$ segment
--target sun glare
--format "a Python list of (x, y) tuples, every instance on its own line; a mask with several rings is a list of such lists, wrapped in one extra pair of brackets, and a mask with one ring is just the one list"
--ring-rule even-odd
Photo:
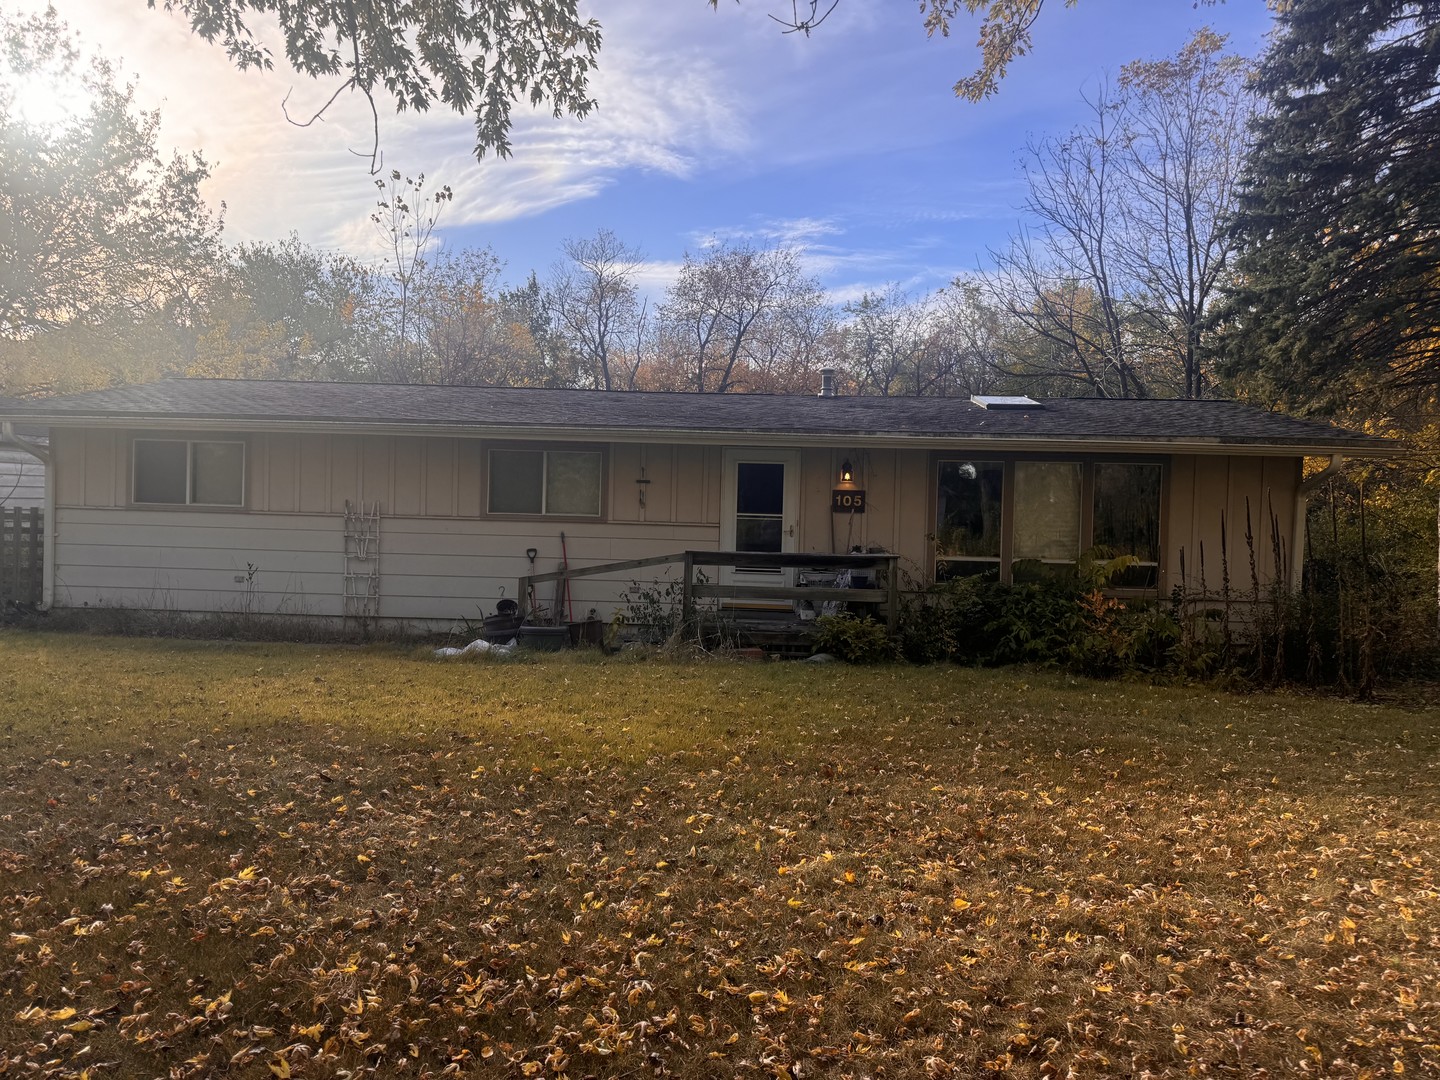
[(10, 89), (13, 97), (11, 106), (15, 115), (27, 125), (40, 131), (51, 132), (61, 130), (88, 110), (93, 100), (91, 93), (84, 85), (72, 78), (64, 78), (52, 72), (32, 71), (10, 77)]

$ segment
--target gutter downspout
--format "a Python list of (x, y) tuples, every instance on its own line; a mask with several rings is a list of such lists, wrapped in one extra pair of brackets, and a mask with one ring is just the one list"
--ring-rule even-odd
[(1301, 482), (1296, 491), (1290, 565), (1290, 589), (1297, 593), (1303, 585), (1303, 564), (1308, 523), (1308, 500), (1311, 493), (1341, 470), (1345, 460), (1343, 454), (1333, 453), (1329, 464), (1317, 474)]
[(35, 457), (48, 467), (50, 463), (50, 455), (48, 449), (30, 441), (16, 433), (12, 422), (6, 421), (0, 424), (0, 443), (6, 443), (14, 445)]
[(45, 467), (44, 529), (42, 544), (42, 594), (40, 610), (49, 611), (53, 605), (55, 566), (55, 471), (50, 451), (18, 435), (14, 430), (13, 422), (0, 422), (0, 442), (15, 445), (40, 460)]

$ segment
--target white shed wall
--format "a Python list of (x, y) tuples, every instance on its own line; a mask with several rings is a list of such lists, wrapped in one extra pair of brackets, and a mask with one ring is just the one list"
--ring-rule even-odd
[(45, 465), (26, 451), (5, 447), (0, 449), (0, 507), (20, 508), (43, 507), (45, 500)]

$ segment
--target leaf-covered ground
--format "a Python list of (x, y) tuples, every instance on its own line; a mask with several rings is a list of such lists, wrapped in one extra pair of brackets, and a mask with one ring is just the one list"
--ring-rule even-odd
[(1084, 682), (1049, 673), (581, 658), (445, 664), (419, 651), (203, 644), (7, 634), (0, 646), (0, 1077), (783, 1076), (1370, 1076), (1440, 1072), (1440, 716), (1324, 700)]

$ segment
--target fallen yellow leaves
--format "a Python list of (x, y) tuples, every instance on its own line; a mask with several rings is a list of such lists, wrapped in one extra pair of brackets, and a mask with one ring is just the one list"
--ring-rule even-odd
[[(723, 665), (592, 664), (571, 688), (543, 664), (439, 670), (399, 655), (239, 649), (172, 653), (125, 644), (127, 692), (111, 712), (102, 686), (87, 687), (82, 708), (121, 718), (68, 735), (60, 722), (77, 700), (58, 682), (20, 706), (0, 682), (0, 707), (44, 719), (0, 760), (0, 908), (6, 915), (0, 990), (13, 1005), (0, 1020), (0, 1075), (240, 1077), (646, 1076), (1080, 1076), (1250, 1073), (1370, 1076), (1437, 1071), (1437, 784), (1410, 718), (1277, 698), (1218, 699), (1193, 693), (958, 670), (813, 674), (772, 664), (738, 673)], [(144, 684), (157, 703), (135, 714), (130, 688), (157, 668), (185, 678)], [(313, 703), (319, 685), (329, 713), (291, 713), (291, 699)]]

